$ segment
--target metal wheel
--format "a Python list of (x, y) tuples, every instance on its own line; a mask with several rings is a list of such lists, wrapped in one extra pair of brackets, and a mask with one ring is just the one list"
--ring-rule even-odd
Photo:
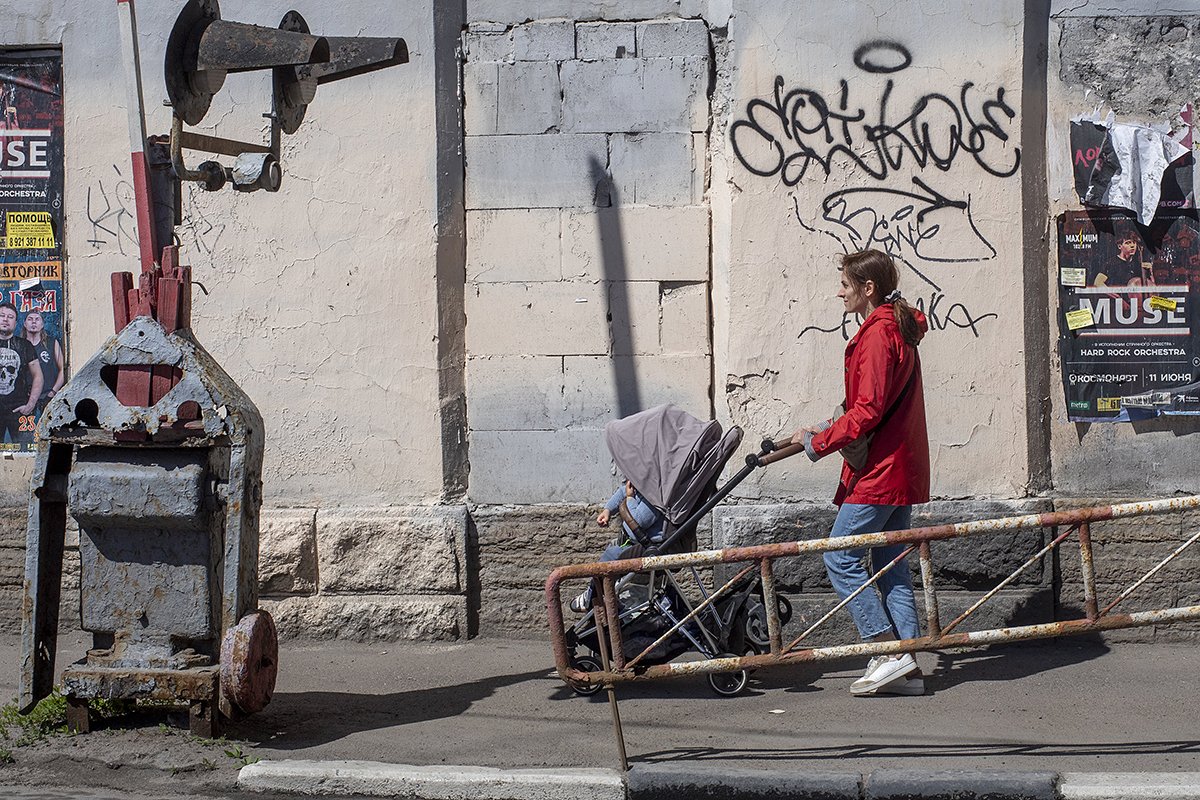
[(278, 670), (278, 640), (276, 628), (270, 614), (262, 609), (243, 616), (237, 625), (227, 631), (222, 642), (220, 665), (220, 693), (238, 711), (249, 714), (261, 711), (271, 701)]
[[(717, 694), (724, 697), (736, 696), (744, 691), (748, 685), (749, 673), (746, 669), (733, 672), (710, 673), (707, 677), (710, 688)], [(729, 653), (720, 653), (715, 658), (736, 658), (739, 656)]]
[[(589, 673), (602, 671), (602, 666), (597, 658), (590, 656), (578, 656), (572, 659), (571, 665), (574, 669)], [(591, 696), (599, 692), (604, 686), (600, 683), (583, 684), (567, 681), (574, 693), (580, 696)]]

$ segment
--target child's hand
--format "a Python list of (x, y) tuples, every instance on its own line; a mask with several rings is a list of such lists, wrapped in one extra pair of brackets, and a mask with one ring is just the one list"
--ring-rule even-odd
[(599, 514), (596, 519), (597, 524), (602, 527), (607, 527), (610, 517), (610, 513), (607, 509), (603, 509)]

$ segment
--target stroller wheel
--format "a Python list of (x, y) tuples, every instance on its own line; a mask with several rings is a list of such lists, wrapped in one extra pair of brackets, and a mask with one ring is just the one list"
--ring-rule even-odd
[[(578, 656), (573, 659), (571, 664), (573, 668), (583, 672), (602, 672), (602, 666), (598, 660), (591, 656)], [(584, 684), (582, 683), (568, 682), (574, 693), (581, 696), (591, 696), (599, 692), (604, 687), (599, 683)]]
[[(740, 670), (735, 672), (710, 673), (707, 677), (710, 687), (717, 695), (728, 697), (735, 696), (743, 692), (748, 684), (749, 674), (748, 670)], [(719, 653), (716, 658), (736, 658), (739, 656), (729, 653)]]

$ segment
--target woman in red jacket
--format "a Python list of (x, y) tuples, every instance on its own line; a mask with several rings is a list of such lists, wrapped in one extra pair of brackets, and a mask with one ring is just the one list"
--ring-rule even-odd
[[(865, 318), (859, 330), (849, 342), (845, 354), (845, 414), (819, 426), (802, 429), (793, 440), (804, 441), (806, 452), (814, 461), (842, 449), (865, 436), (871, 436), (864, 461), (856, 468), (844, 462), (834, 502), (840, 507), (830, 537), (908, 529), (912, 505), (929, 501), (930, 469), (921, 370), (917, 347), (928, 327), (924, 315), (904, 301), (897, 287), (899, 274), (891, 257), (877, 250), (868, 250), (843, 256), (839, 294), (847, 311)], [(862, 639), (874, 642), (920, 637), (920, 630), (908, 565), (900, 562), (877, 581), (878, 593), (866, 589), (848, 605)], [(852, 694), (924, 694), (924, 680), (912, 654), (871, 658), (864, 676), (851, 685)], [(863, 563), (865, 548), (828, 552), (824, 560), (833, 588), (843, 600), (870, 579)], [(905, 549), (901, 544), (871, 548), (873, 570), (882, 569)]]

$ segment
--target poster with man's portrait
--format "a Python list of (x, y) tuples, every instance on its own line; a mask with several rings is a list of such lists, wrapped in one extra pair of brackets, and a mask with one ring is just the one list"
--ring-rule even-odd
[(1194, 211), (1160, 213), (1149, 226), (1138, 225), (1131, 213), (1111, 210), (1069, 211), (1058, 218), (1060, 352), (1069, 419), (1073, 421), (1127, 421), (1163, 414), (1200, 414), (1200, 343), (1196, 321), (1197, 293), (1200, 289), (1200, 224)]
[(0, 51), (0, 453), (28, 453), (36, 450), (35, 434), (38, 417), (65, 379), (66, 339), (64, 282), (63, 215), (63, 121), (61, 52), (54, 50)]

